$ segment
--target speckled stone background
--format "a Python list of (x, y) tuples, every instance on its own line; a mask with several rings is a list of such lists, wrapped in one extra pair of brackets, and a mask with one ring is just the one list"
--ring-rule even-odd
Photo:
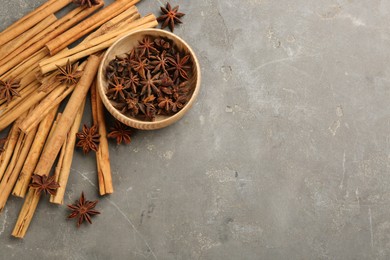
[[(197, 103), (183, 120), (163, 130), (136, 133), (130, 146), (110, 145), (115, 193), (101, 199), (98, 207), (103, 213), (94, 219), (94, 225), (76, 229), (74, 222), (65, 221), (67, 209), (41, 201), (25, 240), (16, 240), (10, 236), (22, 203), (21, 199), (11, 198), (0, 218), (0, 259), (386, 259), (390, 259), (390, 69), (390, 2), (382, 0), (276, 1), (265, 0), (215, 1), (207, 0), (171, 2), (179, 5), (186, 14), (183, 25), (175, 31), (192, 46), (200, 59), (203, 75), (202, 90)], [(79, 150), (75, 156), (65, 202), (72, 203), (84, 189), (89, 199), (97, 198), (95, 161), (92, 155), (85, 157)], [(19, 17), (41, 4), (43, 0), (1, 1), (0, 29), (4, 29)], [(144, 0), (138, 6), (142, 14), (157, 13), (161, 2), (154, 0)], [(91, 121), (89, 107), (83, 121)]]

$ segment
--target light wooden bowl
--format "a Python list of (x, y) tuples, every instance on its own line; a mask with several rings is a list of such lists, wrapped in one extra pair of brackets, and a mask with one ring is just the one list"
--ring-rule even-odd
[[(169, 32), (158, 29), (144, 29), (127, 34), (129, 35), (124, 36), (114, 43), (106, 52), (103, 58), (98, 71), (97, 88), (103, 102), (108, 111), (119, 121), (131, 127), (143, 130), (150, 130), (159, 129), (171, 125), (183, 117), (188, 111), (194, 103), (198, 95), (200, 88), (201, 76), (199, 63), (191, 47), (179, 37)], [(169, 116), (156, 115), (155, 121), (143, 121), (127, 115), (125, 115), (115, 108), (105, 94), (108, 87), (108, 83), (105, 77), (105, 70), (110, 61), (118, 55), (122, 55), (128, 52), (136, 46), (140, 40), (142, 40), (144, 36), (165, 37), (173, 41), (180, 50), (184, 50), (185, 52), (190, 54), (193, 65), (192, 77), (189, 81), (189, 84), (193, 86), (193, 93), (187, 104), (176, 114)]]

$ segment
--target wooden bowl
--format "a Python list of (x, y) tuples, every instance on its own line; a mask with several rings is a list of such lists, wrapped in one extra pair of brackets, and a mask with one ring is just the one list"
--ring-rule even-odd
[[(145, 29), (132, 32), (116, 41), (106, 52), (103, 58), (98, 71), (97, 86), (98, 91), (103, 102), (108, 111), (119, 121), (131, 127), (143, 130), (150, 130), (159, 129), (171, 125), (183, 117), (188, 111), (194, 103), (199, 92), (201, 79), (200, 68), (199, 63), (191, 47), (179, 37), (169, 32), (158, 29)], [(115, 108), (106, 95), (106, 91), (108, 87), (108, 83), (105, 77), (105, 70), (111, 60), (112, 60), (118, 55), (122, 55), (128, 52), (136, 46), (140, 40), (142, 40), (145, 36), (160, 37), (165, 37), (173, 41), (173, 42), (180, 50), (190, 54), (193, 66), (192, 77), (189, 81), (189, 83), (193, 88), (193, 92), (191, 97), (185, 106), (180, 111), (173, 115), (167, 116), (157, 115), (154, 122), (144, 121), (124, 114)]]

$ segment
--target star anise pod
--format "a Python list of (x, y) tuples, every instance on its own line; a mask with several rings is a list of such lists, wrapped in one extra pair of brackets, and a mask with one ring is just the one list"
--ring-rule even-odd
[(13, 98), (13, 97), (18, 96), (16, 97), (21, 97), (21, 96), (17, 90), (20, 86), (20, 80), (10, 79), (5, 81), (1, 80), (0, 81), (0, 100), (5, 99), (7, 104), (10, 103)]
[(98, 132), (98, 127), (95, 125), (90, 128), (89, 128), (84, 124), (81, 132), (78, 132), (76, 135), (79, 140), (76, 146), (78, 147), (82, 147), (84, 154), (86, 154), (91, 150), (95, 151), (96, 152), (98, 151), (98, 147), (100, 140), (100, 135)]
[(0, 156), (3, 151), (4, 153), (4, 147), (7, 140), (7, 138), (0, 138)]
[(137, 88), (139, 84), (139, 78), (136, 73), (135, 75), (133, 72), (130, 72), (128, 78), (125, 79), (125, 85), (127, 85), (131, 90), (135, 95), (137, 92)]
[(31, 176), (32, 182), (29, 186), (35, 189), (37, 189), (38, 193), (41, 193), (43, 191), (46, 195), (48, 194), (52, 195), (56, 195), (57, 190), (60, 186), (58, 182), (56, 182), (54, 176), (49, 177), (45, 175), (40, 176), (40, 175), (35, 174)]
[(123, 141), (125, 144), (129, 144), (131, 141), (130, 133), (131, 134), (130, 128), (118, 121), (116, 121), (114, 127), (111, 128), (111, 132), (106, 136), (109, 138), (117, 139), (116, 140), (118, 145), (122, 143)]
[(73, 0), (73, 3), (77, 4), (75, 5), (84, 6), (88, 6), (90, 9), (93, 5), (97, 5), (101, 2), (98, 0)]
[(82, 71), (78, 71), (78, 63), (75, 63), (72, 67), (72, 65), (69, 59), (64, 67), (63, 67), (56, 65), (58, 69), (59, 73), (56, 77), (61, 83), (65, 83), (69, 86), (77, 84), (78, 80), (82, 75)]
[(161, 92), (157, 86), (157, 84), (160, 84), (160, 80), (159, 79), (160, 75), (158, 74), (152, 76), (149, 70), (148, 71), (146, 76), (141, 82), (142, 86), (141, 95), (145, 95), (149, 96), (153, 93), (152, 92), (158, 95), (162, 94), (161, 93)]
[(77, 227), (81, 227), (80, 226), (84, 221), (84, 220), (91, 224), (92, 224), (91, 217), (95, 215), (100, 214), (100, 212), (94, 209), (98, 202), (98, 200), (94, 201), (90, 201), (85, 199), (85, 198), (83, 191), (78, 201), (77, 199), (75, 203), (71, 205), (67, 205), (68, 208), (72, 211), (70, 215), (67, 218), (69, 219), (76, 218), (78, 219), (77, 223)]
[(175, 80), (180, 76), (184, 79), (188, 80), (189, 78), (187, 71), (192, 67), (190, 65), (186, 65), (189, 63), (190, 55), (186, 55), (183, 57), (182, 58), (178, 52), (176, 55), (176, 58), (173, 58), (169, 57), (168, 60), (172, 66), (172, 67), (167, 70), (170, 71), (174, 71), (174, 80)]
[(150, 58), (150, 62), (149, 64), (154, 67), (152, 73), (156, 73), (161, 71), (161, 72), (165, 73), (168, 71), (166, 70), (169, 64), (168, 63), (168, 58), (165, 51), (163, 51), (160, 55), (152, 56)]
[(155, 45), (157, 49), (160, 49), (160, 51), (167, 51), (171, 49), (172, 45), (170, 41), (166, 39), (159, 37), (154, 40)]
[(153, 106), (153, 102), (155, 99), (154, 95), (150, 95), (142, 100), (138, 105), (141, 112), (143, 113), (146, 120), (152, 121), (155, 119), (156, 113), (156, 109), (154, 105)]
[(171, 98), (170, 98), (166, 96), (164, 97), (162, 97), (158, 98), (158, 107), (164, 110), (168, 113), (172, 112), (172, 108), (174, 104), (174, 103)]
[(132, 68), (143, 78), (145, 78), (145, 71), (151, 68), (150, 66), (147, 58), (143, 58), (139, 57), (137, 59), (132, 61), (131, 64)]
[(163, 22), (161, 28), (163, 29), (168, 26), (173, 33), (175, 25), (176, 24), (181, 23), (183, 22), (179, 19), (185, 15), (186, 14), (178, 12), (179, 6), (177, 6), (172, 9), (170, 3), (167, 3), (166, 8), (162, 7), (161, 8), (161, 12), (164, 14), (156, 19), (160, 22)]
[(119, 103), (121, 104), (117, 105), (117, 109), (120, 109), (122, 113), (124, 113), (129, 112), (131, 116), (135, 117), (135, 116), (139, 114), (138, 98), (132, 97), (130, 96), (125, 99), (124, 103)]
[(106, 95), (111, 99), (115, 100), (118, 98), (118, 94), (122, 99), (125, 99), (125, 90), (131, 87), (130, 86), (125, 84), (125, 79), (123, 78), (119, 78), (115, 75), (114, 74), (113, 80), (109, 82), (108, 91), (107, 89)]
[(157, 53), (158, 53), (158, 50), (154, 47), (154, 43), (149, 37), (145, 37), (139, 42), (139, 46), (137, 48), (140, 52), (139, 51), (139, 56), (143, 56), (146, 55), (146, 57), (149, 57), (152, 52)]

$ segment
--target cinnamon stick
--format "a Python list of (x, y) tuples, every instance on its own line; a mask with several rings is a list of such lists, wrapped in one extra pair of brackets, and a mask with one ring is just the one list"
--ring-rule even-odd
[(1, 34), (0, 41), (0, 46), (12, 40), (32, 27), (51, 14), (52, 14), (58, 11), (73, 1), (71, 0), (56, 0), (58, 1), (54, 1), (46, 6), (38, 12), (35, 13), (16, 26), (11, 30), (7, 30)]
[(19, 176), (20, 172), (22, 168), (31, 146), (34, 140), (37, 128), (35, 128), (27, 135), (20, 133), (20, 135), (13, 154), (12, 159), (9, 164), (6, 172), (3, 178), (0, 183), (0, 212), (2, 211), (15, 184)]
[(92, 112), (94, 121), (94, 125), (98, 126), (100, 136), (100, 140), (98, 150), (96, 153), (97, 167), (98, 172), (99, 190), (100, 195), (110, 194), (114, 192), (113, 186), (111, 169), (109, 155), (109, 150), (107, 136), (106, 125), (104, 115), (104, 107), (101, 99), (99, 95), (96, 90), (96, 84), (94, 84), (91, 89), (91, 100), (95, 100), (95, 102), (92, 102)]
[(0, 61), (4, 59), (7, 55), (11, 53), (34, 36), (45, 29), (56, 21), (58, 19), (54, 16), (56, 15), (51, 14), (39, 23), (29, 30), (19, 36), (1, 47), (0, 48), (0, 57), (1, 57)]
[(59, 36), (55, 39), (47, 43), (46, 47), (49, 51), (51, 55), (55, 55), (60, 51), (83, 36), (87, 34), (114, 17), (121, 13), (125, 10), (139, 2), (139, 0), (130, 0), (132, 1), (124, 0), (117, 0), (99, 12), (81, 22), (76, 26), (70, 29)]
[(59, 106), (55, 106), (49, 113), (42, 121), (39, 125), (35, 138), (28, 155), (26, 160), (24, 164), (19, 177), (16, 183), (12, 195), (23, 198), (26, 194), (31, 177), (36, 166), (40, 155), (49, 134), (51, 127), (52, 129), (53, 122)]
[[(62, 56), (68, 55), (70, 53), (75, 53), (73, 54), (57, 60), (52, 60), (47, 64), (47, 60), (43, 61), (39, 64), (42, 75), (57, 69), (56, 65), (61, 66), (65, 66), (68, 60), (73, 63), (87, 56), (106, 49), (112, 45), (116, 41), (125, 33), (129, 33), (133, 31), (138, 30), (155, 27), (159, 23), (155, 20), (144, 24), (136, 26), (133, 24), (129, 24), (128, 27), (118, 30), (119, 31), (110, 32), (102, 36), (96, 38), (87, 43), (83, 44), (72, 49), (64, 53)], [(155, 17), (150, 14), (149, 19)], [(138, 23), (142, 18), (134, 22), (134, 23)], [(89, 47), (94, 44), (96, 46)], [(117, 35), (115, 36), (112, 38), (113, 35)]]
[[(85, 98), (94, 78), (95, 78), (98, 68), (101, 59), (99, 57), (92, 55), (88, 60), (84, 73), (76, 87), (62, 115), (52, 136), (48, 140), (43, 151), (36, 168), (34, 171), (35, 174), (44, 175), (48, 175), (61, 148), (66, 138), (67, 134), (75, 119), (77, 112), (80, 108), (82, 102)], [(33, 216), (40, 198), (40, 194), (34, 189), (30, 188), (14, 229), (12, 235), (21, 239), (25, 235)]]
[(2, 62), (3, 63), (0, 67), (0, 75), (2, 75), (24, 60), (38, 51), (45, 46), (46, 43), (54, 39), (61, 34), (103, 6), (104, 2), (102, 0), (99, 4), (94, 6), (90, 8), (84, 7), (79, 7), (54, 23), (45, 30), (29, 41), (21, 46), (5, 58)]
[(57, 204), (63, 204), (63, 200), (70, 172), (76, 140), (76, 134), (79, 130), (80, 125), (82, 120), (86, 100), (84, 100), (77, 114), (73, 124), (70, 130), (63, 148), (64, 154), (59, 158), (62, 158), (61, 163), (57, 164), (56, 173), (56, 181), (61, 185), (57, 190), (56, 195), (50, 197), (50, 202)]

